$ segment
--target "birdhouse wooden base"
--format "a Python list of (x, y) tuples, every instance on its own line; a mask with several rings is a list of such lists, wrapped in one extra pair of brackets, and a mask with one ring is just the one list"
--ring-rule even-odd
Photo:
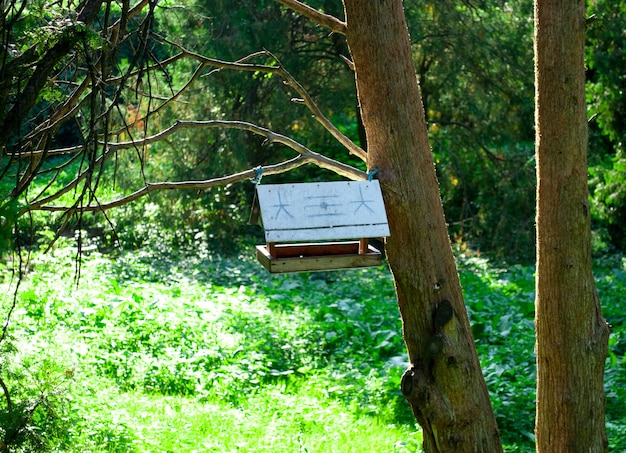
[(347, 242), (310, 243), (284, 244), (277, 244), (257, 245), (256, 250), (256, 255), (259, 262), (271, 273), (281, 273), (347, 269), (380, 266), (383, 261), (382, 253), (366, 241), (349, 241)]
[(383, 262), (382, 253), (368, 243), (368, 238), (389, 237), (389, 228), (379, 183), (374, 181), (360, 181), (264, 185), (255, 187), (259, 207), (257, 220), (261, 220), (264, 228), (266, 245), (256, 247), (256, 255), (259, 262), (272, 273), (332, 270), (378, 266)]

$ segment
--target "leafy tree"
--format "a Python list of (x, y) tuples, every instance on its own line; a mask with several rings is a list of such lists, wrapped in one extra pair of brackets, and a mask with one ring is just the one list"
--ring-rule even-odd
[(622, 227), (626, 218), (626, 198), (623, 187), (626, 176), (626, 164), (624, 153), (623, 137), (626, 133), (626, 98), (624, 94), (626, 83), (622, 69), (626, 63), (626, 36), (624, 35), (623, 18), (626, 11), (626, 4), (622, 1), (598, 1), (589, 2), (589, 11), (590, 19), (588, 24), (586, 61), (587, 67), (587, 98), (592, 119), (590, 123), (590, 162), (592, 174), (591, 186), (593, 198), (592, 213), (596, 222), (596, 228), (606, 232), (605, 241), (623, 251), (626, 247), (626, 238)]
[(413, 0), (405, 2), (415, 64), (418, 73), (433, 152), (435, 156), (446, 216), (453, 240), (471, 243), (471, 247), (509, 258), (530, 259), (534, 258), (534, 206), (533, 123), (533, 73), (528, 62), (532, 60), (532, 2), (524, 0), (515, 2), (461, 2)]
[[(77, 101), (86, 95), (85, 112), (89, 122), (81, 141), (69, 159), (83, 159), (76, 178), (63, 187), (37, 197), (28, 197), (24, 212), (39, 209), (69, 213), (97, 211), (122, 205), (155, 191), (171, 189), (204, 189), (247, 179), (255, 175), (255, 169), (209, 180), (175, 183), (148, 183), (130, 195), (108, 203), (99, 202), (96, 190), (107, 175), (101, 171), (108, 159), (125, 150), (133, 150), (141, 161), (152, 158), (150, 146), (183, 129), (215, 128), (248, 131), (287, 146), (298, 153), (296, 157), (263, 167), (265, 175), (280, 173), (310, 162), (352, 179), (365, 178), (364, 171), (317, 153), (284, 135), (247, 122), (216, 119), (204, 121), (179, 120), (166, 130), (160, 123), (160, 114), (186, 98), (185, 88), (212, 69), (237, 69), (281, 81), (311, 112), (316, 120), (355, 157), (380, 170), (380, 178), (389, 204), (393, 238), (388, 245), (390, 263), (395, 275), (399, 301), (405, 324), (405, 336), (413, 366), (403, 378), (403, 389), (426, 433), (426, 449), (430, 452), (444, 445), (464, 452), (478, 444), (493, 452), (500, 449), (495, 421), (473, 343), (447, 232), (422, 109), (401, 2), (397, 1), (383, 5), (345, 1), (346, 23), (298, 2), (284, 2), (288, 6), (339, 34), (346, 34), (352, 60), (346, 63), (356, 71), (360, 106), (367, 137), (367, 153), (330, 122), (300, 83), (268, 52), (258, 53), (232, 63), (205, 57), (153, 32), (155, 3), (122, 6), (119, 21), (111, 23), (109, 4), (104, 7), (104, 30), (109, 32), (106, 46), (85, 47), (84, 61), (91, 62), (81, 84), (66, 84), (75, 90), (68, 99)], [(7, 171), (17, 169), (18, 180), (29, 181), (11, 191), (10, 198), (24, 193), (43, 167), (44, 158), (54, 154), (49, 145), (54, 134), (47, 129), (47, 136), (34, 122), (30, 137), (40, 138), (39, 142), (19, 140), (10, 149)], [(194, 67), (190, 80), (180, 91), (172, 84), (168, 69), (183, 59)], [(118, 65), (115, 59), (107, 60), (111, 47), (120, 36), (127, 40), (122, 44), (139, 48), (126, 65)], [(163, 77), (170, 94), (161, 102), (150, 89)], [(139, 102), (123, 111), (117, 103), (127, 93), (136, 93)], [(53, 205), (71, 190), (77, 191), (70, 205)], [(99, 2), (87, 2), (77, 15), (84, 18), (84, 8), (100, 6)], [(422, 206), (426, 216), (413, 216), (415, 206)], [(138, 20), (132, 34), (129, 19), (136, 16)], [(388, 29), (394, 39), (388, 40), (380, 32)], [(30, 165), (24, 170), (18, 163), (27, 158)], [(156, 44), (168, 50), (155, 52)], [(120, 44), (114, 52), (120, 54), (124, 47)], [(387, 77), (387, 70), (393, 71), (394, 77)], [(108, 129), (121, 120), (122, 125)], [(439, 395), (432, 400), (426, 395)], [(466, 427), (460, 434), (459, 425)], [(399, 51), (400, 58), (392, 58)], [(147, 112), (140, 109), (147, 104)]]
[(626, 13), (626, 4), (622, 1), (595, 0), (590, 2), (589, 9), (590, 20), (588, 24), (586, 60), (587, 67), (588, 95), (590, 106), (597, 115), (596, 122), (601, 132), (609, 138), (616, 148), (616, 152), (624, 146), (619, 140), (626, 131), (626, 101), (621, 93), (626, 87), (626, 81), (617, 69), (624, 66), (625, 61), (624, 48), (626, 39), (623, 32), (623, 18)]
[[(526, 149), (506, 149), (508, 143), (528, 136), (530, 125), (515, 132), (515, 124), (528, 113), (528, 104), (518, 104), (529, 87), (525, 81), (500, 85), (481, 45), (471, 47), (477, 58), (467, 65), (479, 80), (472, 84), (469, 77), (438, 106), (452, 106), (465, 89), (479, 93), (456, 111), (437, 107), (436, 97), (447, 81), (441, 76), (451, 67), (454, 75), (464, 73), (459, 61), (451, 59), (435, 74), (437, 59), (431, 59), (424, 38), (411, 47), (401, 0), (383, 1), (343, 0), (344, 21), (337, 2), (311, 2), (312, 7), (294, 0), (271, 2), (242, 2), (240, 8), (224, 7), (240, 16), (233, 22), (200, 16), (202, 2), (182, 6), (172, 1), (109, 2), (86, 0), (82, 3), (40, 2), (37, 7), (15, 1), (2, 5), (4, 52), (0, 70), (0, 86), (7, 103), (0, 139), (2, 154), (4, 229), (15, 228), (10, 220), (39, 211), (59, 212), (63, 223), (76, 213), (80, 227), (84, 212), (102, 212), (165, 191), (186, 190), (190, 194), (251, 179), (259, 172), (251, 166), (263, 164), (263, 175), (279, 175), (311, 163), (345, 178), (364, 179), (366, 169), (378, 169), (392, 231), (386, 250), (394, 278), (411, 367), (402, 378), (402, 389), (424, 431), (425, 451), (502, 451), (495, 420), (476, 353), (450, 243), (428, 133), (427, 114), (433, 129), (442, 125), (468, 130), (486, 125), (494, 136), (476, 147), (496, 163), (501, 149), (514, 165), (528, 158)], [(482, 29), (492, 50), (503, 44), (497, 31), (514, 16), (506, 5), (498, 7), (426, 3), (433, 18), (469, 21), (461, 40), (450, 33), (441, 49), (444, 53), (459, 49), (467, 36), (480, 43)], [(352, 107), (335, 111), (332, 90), (326, 90), (328, 80), (342, 89), (349, 76), (356, 76), (359, 115)], [(273, 115), (250, 106), (270, 97), (310, 118), (296, 123), (286, 114)], [(307, 76), (305, 51), (324, 61), (316, 66), (327, 78), (301, 83)], [(234, 143), (254, 144), (243, 171), (240, 157), (223, 144), (234, 138)], [(491, 92), (506, 99), (512, 117), (489, 111)], [(247, 48), (239, 41), (244, 34), (256, 45), (265, 42), (285, 49), (281, 54)], [(471, 164), (460, 166), (461, 154), (451, 153), (449, 169), (457, 164), (464, 182), (475, 177)], [(326, 142), (317, 140), (317, 130), (341, 144), (330, 154), (315, 152)], [(501, 57), (513, 70), (524, 67), (524, 51)], [(422, 65), (426, 113), (415, 73), (414, 60)], [(170, 175), (186, 175), (198, 170), (196, 180), (168, 182)], [(276, 27), (269, 33), (257, 28), (261, 15)], [(219, 37), (215, 48), (203, 38), (206, 27)], [(360, 133), (344, 126), (359, 116), (363, 119)], [(131, 176), (119, 192), (111, 190), (124, 173)], [(583, 223), (575, 234), (586, 251)], [(520, 20), (516, 36), (522, 36), (530, 24)], [(538, 300), (537, 325), (547, 321)], [(581, 256), (581, 277), (586, 277), (587, 256)], [(169, 23), (170, 36), (159, 32), (159, 23)], [(559, 327), (559, 334), (576, 329), (569, 324)], [(499, 18), (495, 26), (485, 20), (492, 14)], [(236, 48), (230, 60), (216, 59)], [(419, 11), (417, 4), (407, 3), (409, 13)], [(289, 103), (269, 93), (286, 93)], [(196, 86), (207, 94), (200, 103)], [(559, 191), (551, 186), (547, 202)], [(571, 179), (578, 194), (580, 180)], [(436, 139), (451, 140), (443, 131)], [(193, 136), (195, 144), (180, 145)], [(581, 352), (582, 344), (574, 342), (575, 351)], [(589, 381), (598, 388), (598, 375)], [(187, 47), (186, 38), (199, 47)]]

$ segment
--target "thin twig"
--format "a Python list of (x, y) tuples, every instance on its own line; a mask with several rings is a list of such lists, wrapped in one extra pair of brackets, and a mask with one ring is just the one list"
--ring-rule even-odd
[(3, 379), (0, 376), (0, 386), (5, 394), (5, 398), (7, 402), (7, 413), (11, 415), (13, 407), (12, 402), (8, 388)]

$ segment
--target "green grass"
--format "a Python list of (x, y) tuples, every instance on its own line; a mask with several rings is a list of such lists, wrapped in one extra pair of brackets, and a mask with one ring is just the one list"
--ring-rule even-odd
[(414, 451), (419, 435), (406, 427), (383, 423), (379, 420), (368, 417), (357, 417), (338, 402), (330, 400), (325, 396), (313, 396), (303, 393), (286, 393), (282, 388), (272, 386), (252, 395), (246, 402), (237, 407), (217, 401), (204, 402), (177, 396), (168, 397), (149, 395), (124, 394), (115, 399), (125, 407), (117, 413), (118, 421), (128, 426), (135, 426), (133, 445), (136, 451), (208, 452), (272, 451), (301, 452), (328, 451), (329, 446), (336, 452), (375, 451), (399, 452)]
[[(303, 277), (271, 278), (255, 263), (217, 260), (206, 256), (177, 261), (140, 254), (127, 254), (112, 261), (95, 253), (84, 260), (78, 285), (73, 285), (72, 249), (64, 248), (46, 256), (36, 256), (30, 261), (31, 274), (21, 285), (14, 320), (16, 328), (15, 348), (22, 353), (16, 362), (28, 360), (29, 370), (41, 369), (49, 382), (55, 382), (68, 398), (57, 410), (70, 424), (40, 436), (53, 451), (177, 452), (188, 451), (253, 451), (276, 448), (280, 451), (326, 451), (330, 444), (334, 451), (417, 451), (420, 436), (396, 387), (403, 368), (384, 364), (401, 348), (398, 315), (387, 318), (386, 311), (395, 307), (390, 282), (381, 293), (367, 296), (362, 292), (379, 285), (373, 278), (382, 271), (360, 272), (336, 283), (319, 274)], [(18, 386), (28, 381), (32, 392), (39, 391), (39, 379), (26, 371)], [(365, 289), (354, 286), (354, 278), (363, 279)]]
[[(139, 251), (104, 257), (88, 246), (76, 283), (75, 249), (66, 245), (46, 255), (34, 254), (28, 263), (28, 274), (20, 285), (11, 328), (12, 339), (0, 345), (0, 375), (10, 389), (13, 401), (33, 405), (37, 395), (46, 395), (47, 401), (39, 403), (29, 423), (31, 439), (22, 451), (87, 452), (235, 452), (270, 451), (301, 452), (420, 452), (421, 437), (409, 408), (399, 392), (399, 382), (406, 363), (399, 316), (390, 275), (385, 268), (339, 272), (272, 276), (246, 256), (220, 259), (201, 246), (191, 251)], [(459, 266), (477, 346), (506, 451), (533, 451), (534, 384), (533, 323), (534, 282), (531, 267), (498, 268), (481, 259), (460, 257)], [(612, 449), (618, 451), (625, 433), (626, 417), (620, 403), (626, 396), (624, 321), (625, 265), (619, 257), (599, 261), (598, 284), (607, 317), (614, 326), (607, 369), (607, 420)], [(4, 271), (3, 289), (5, 310), (10, 307), (15, 284)], [(3, 420), (7, 420), (6, 404), (1, 405)]]

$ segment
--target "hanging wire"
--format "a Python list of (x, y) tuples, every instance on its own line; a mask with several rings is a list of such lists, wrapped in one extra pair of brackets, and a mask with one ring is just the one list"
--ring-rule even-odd
[(372, 181), (374, 177), (379, 171), (379, 169), (373, 169), (367, 173), (368, 179), (368, 181)]
[(263, 170), (262, 166), (258, 166), (255, 170), (256, 170), (256, 175), (250, 180), (256, 185), (260, 184), (263, 174)]

